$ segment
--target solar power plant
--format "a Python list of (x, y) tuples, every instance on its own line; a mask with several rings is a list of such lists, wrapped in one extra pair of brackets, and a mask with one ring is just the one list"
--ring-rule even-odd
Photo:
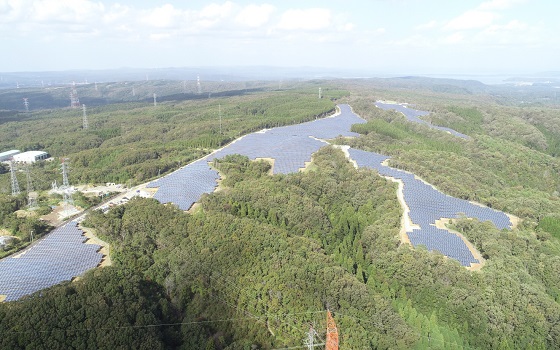
[(412, 246), (424, 245), (428, 250), (437, 251), (447, 256), (455, 259), (465, 266), (478, 262), (460, 237), (446, 230), (435, 227), (435, 222), (442, 218), (459, 218), (464, 216), (474, 218), (483, 221), (490, 221), (499, 229), (509, 228), (511, 224), (509, 217), (505, 213), (489, 208), (476, 205), (464, 200), (455, 198), (444, 194), (418, 179), (410, 173), (385, 166), (380, 164), (389, 157), (370, 152), (349, 148), (349, 155), (361, 167), (365, 167), (377, 170), (380, 175), (392, 177), (403, 181), (403, 191), (404, 199), (410, 210), (409, 215), (412, 222), (421, 228), (408, 233)]
[(375, 103), (375, 106), (384, 110), (394, 110), (403, 113), (407, 119), (407, 120), (429, 126), (431, 128), (451, 133), (453, 135), (464, 139), (468, 139), (467, 135), (460, 133), (450, 128), (439, 126), (433, 125), (424, 120), (420, 119), (419, 116), (424, 116), (430, 113), (425, 111), (420, 111), (412, 109), (400, 104), (393, 104), (383, 103), (379, 101)]
[(102, 254), (98, 252), (101, 246), (92, 244), (84, 244), (86, 238), (77, 226), (77, 222), (73, 221), (56, 229), (27, 249), (18, 257), (10, 257), (0, 260), (0, 295), (6, 295), (6, 301), (12, 301), (40, 290), (81, 275), (88, 270), (99, 265), (102, 259)]
[(218, 173), (209, 166), (207, 162), (233, 154), (242, 154), (252, 159), (261, 158), (275, 158), (273, 173), (286, 174), (296, 172), (305, 166), (305, 162), (309, 162), (313, 153), (327, 144), (316, 139), (330, 139), (340, 136), (358, 136), (360, 135), (349, 131), (352, 124), (366, 122), (354, 114), (348, 105), (340, 105), (340, 114), (335, 116), (295, 125), (279, 127), (247, 135), (219, 151), (192, 163), (166, 176), (152, 182), (146, 187), (159, 188), (153, 197), (162, 203), (172, 203), (182, 210), (188, 210), (205, 193), (210, 193), (214, 191), (219, 177)]
[[(173, 203), (183, 210), (187, 210), (205, 193), (213, 193), (220, 175), (207, 164), (212, 160), (233, 154), (245, 155), (251, 159), (262, 158), (275, 158), (274, 173), (284, 174), (293, 173), (304, 167), (306, 162), (311, 161), (311, 155), (326, 144), (318, 139), (330, 139), (340, 136), (360, 136), (350, 131), (352, 124), (366, 122), (353, 113), (348, 105), (339, 105), (341, 113), (336, 116), (290, 126), (279, 127), (247, 135), (226, 147), (200, 160), (194, 162), (169, 175), (150, 183), (148, 187), (159, 188), (154, 198), (163, 203)], [(375, 169), (382, 175), (404, 180), (404, 199), (409, 207), (411, 220), (421, 228), (408, 234), (413, 246), (424, 245), (430, 250), (436, 250), (447, 256), (455, 259), (465, 266), (478, 262), (473, 256), (463, 241), (457, 235), (435, 227), (435, 221), (441, 218), (457, 218), (463, 215), (485, 221), (490, 220), (499, 228), (508, 228), (511, 224), (508, 217), (503, 213), (484, 207), (477, 206), (465, 201), (445, 195), (419, 180), (409, 173), (381, 165), (389, 157), (374, 153), (350, 149), (350, 154), (360, 167), (367, 167)], [(400, 105), (381, 104), (387, 108), (401, 109), (409, 117), (425, 123), (417, 117), (428, 113), (414, 110)]]

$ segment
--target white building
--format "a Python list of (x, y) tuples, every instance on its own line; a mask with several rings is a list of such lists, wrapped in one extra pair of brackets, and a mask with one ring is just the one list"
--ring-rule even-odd
[(11, 150), (9, 151), (8, 151), (0, 153), (0, 162), (8, 161), (14, 156), (22, 152), (18, 150)]
[(41, 151), (27, 151), (29, 152), (25, 152), (14, 155), (13, 158), (15, 162), (28, 163), (33, 163), (40, 160), (44, 160), (48, 158), (49, 158), (49, 154), (47, 152)]

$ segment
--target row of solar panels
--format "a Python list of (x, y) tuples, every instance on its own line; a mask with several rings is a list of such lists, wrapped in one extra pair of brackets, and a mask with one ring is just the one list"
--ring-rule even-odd
[(489, 208), (476, 205), (464, 200), (445, 195), (407, 172), (390, 168), (381, 164), (387, 157), (372, 153), (354, 149), (349, 149), (350, 157), (361, 167), (368, 167), (376, 170), (382, 175), (389, 176), (403, 181), (403, 197), (410, 210), (409, 215), (412, 222), (421, 227), (408, 234), (413, 246), (423, 244), (430, 250), (436, 250), (447, 256), (451, 257), (466, 265), (476, 261), (469, 249), (459, 237), (445, 230), (434, 228), (435, 222), (442, 218), (459, 218), (463, 216), (475, 218), (481, 221), (491, 221), (499, 229), (509, 228), (511, 224), (509, 217), (505, 213)]
[(91, 244), (82, 244), (86, 239), (74, 221), (54, 230), (45, 237), (27, 249), (22, 254), (0, 260), (0, 295), (6, 295), (6, 301), (16, 300), (24, 296), (59, 283), (70, 280), (74, 277), (81, 275), (86, 271), (100, 264), (103, 255), (99, 252), (100, 246)]
[[(326, 139), (341, 136), (358, 136), (349, 131), (352, 124), (366, 122), (353, 113), (348, 105), (340, 105), (340, 115), (297, 125), (281, 127), (245, 136), (229, 146), (203, 159), (193, 163), (168, 176), (150, 183), (148, 187), (159, 187), (154, 197), (163, 203), (173, 203), (183, 210), (187, 210), (205, 193), (212, 193), (217, 184), (218, 174), (208, 166), (208, 162), (232, 154), (242, 154), (252, 159), (259, 158), (275, 158), (274, 173), (292, 173), (298, 171), (324, 143), (315, 139)], [(411, 220), (422, 228), (410, 234), (413, 245), (423, 244), (432, 250), (436, 250), (467, 265), (476, 261), (462, 240), (448, 231), (432, 228), (436, 220), (446, 217), (457, 218), (463, 215), (477, 218), (482, 221), (490, 220), (499, 228), (506, 228), (511, 225), (508, 217), (503, 213), (484, 207), (477, 206), (465, 201), (445, 195), (419, 180), (412, 174), (381, 165), (389, 157), (374, 153), (350, 149), (350, 157), (357, 162), (358, 166), (376, 169), (382, 175), (403, 180), (404, 186), (404, 199), (410, 209)], [(396, 105), (408, 115), (421, 121), (418, 117), (427, 113)]]
[(467, 135), (460, 133), (450, 128), (434, 125), (431, 124), (424, 120), (419, 118), (420, 116), (424, 116), (430, 113), (425, 111), (420, 111), (412, 109), (400, 104), (396, 104), (384, 103), (379, 101), (375, 103), (376, 107), (380, 108), (384, 110), (395, 110), (404, 114), (407, 120), (429, 126), (431, 128), (451, 133), (453, 135), (464, 139), (468, 139)]
[(301, 168), (311, 159), (311, 155), (326, 144), (311, 137), (326, 139), (342, 136), (360, 136), (357, 134), (349, 131), (352, 124), (366, 122), (352, 113), (348, 105), (339, 106), (341, 112), (339, 116), (315, 120), (300, 124), (275, 128), (247, 135), (219, 151), (188, 165), (169, 175), (150, 183), (147, 187), (159, 189), (153, 197), (163, 203), (173, 203), (183, 210), (187, 210), (205, 193), (212, 193), (217, 185), (218, 173), (209, 167), (208, 162), (227, 155), (238, 154), (245, 155), (251, 159), (262, 158), (275, 158), (273, 173), (278, 174), (286, 174), (296, 172)]
[[(252, 158), (275, 158), (274, 173), (290, 173), (298, 171), (324, 143), (315, 139), (328, 139), (340, 136), (360, 136), (349, 131), (352, 124), (366, 122), (353, 113), (348, 105), (340, 105), (341, 115), (297, 125), (275, 128), (262, 133), (251, 134), (210, 156), (190, 164), (167, 176), (151, 182), (148, 186), (159, 188), (154, 198), (163, 203), (175, 203), (180, 209), (187, 210), (205, 193), (212, 193), (217, 184), (218, 173), (207, 165), (209, 161), (230, 154), (241, 154)], [(18, 258), (10, 257), (0, 261), (0, 295), (7, 295), (6, 301), (16, 300), (23, 296), (73, 278), (98, 265), (102, 258), (97, 245), (84, 245), (85, 238), (74, 221), (53, 231)], [(431, 224), (437, 219), (462, 213), (484, 220), (491, 220), (499, 229), (510, 226), (509, 218), (504, 214), (444, 195), (418, 180), (412, 174), (380, 165), (388, 156), (350, 149), (351, 157), (362, 167), (376, 168), (383, 175), (402, 179), (405, 184), (404, 191), (405, 200), (409, 206), (411, 219), (422, 227), (408, 234), (413, 246), (422, 245), (458, 260), (461, 264), (466, 265), (476, 261), (461, 239), (445, 230), (434, 228)], [(414, 118), (424, 112), (405, 109)]]

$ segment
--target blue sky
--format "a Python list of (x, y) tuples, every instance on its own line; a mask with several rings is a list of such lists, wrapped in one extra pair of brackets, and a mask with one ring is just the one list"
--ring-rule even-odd
[(0, 0), (0, 72), (79, 69), (187, 67), (208, 66), (246, 66), (261, 65), (287, 67), (310, 66), (361, 70), (383, 74), (514, 74), (560, 70), (560, 23), (560, 0), (366, 0), (246, 1), (202, 1), (124, 0), (120, 1), (72, 0)]

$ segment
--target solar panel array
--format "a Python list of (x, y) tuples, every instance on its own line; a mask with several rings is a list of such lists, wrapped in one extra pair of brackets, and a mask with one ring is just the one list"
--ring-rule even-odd
[(172, 203), (182, 210), (187, 210), (205, 193), (212, 193), (217, 185), (218, 173), (209, 167), (208, 162), (232, 154), (242, 154), (252, 159), (261, 158), (271, 158), (275, 159), (273, 172), (285, 174), (296, 172), (305, 166), (305, 162), (311, 161), (311, 155), (326, 144), (318, 139), (330, 139), (340, 136), (359, 136), (359, 134), (348, 131), (353, 124), (366, 122), (354, 114), (349, 105), (340, 105), (340, 114), (336, 116), (312, 121), (300, 124), (269, 129), (263, 132), (258, 132), (247, 135), (224, 148), (204, 158), (186, 166), (169, 175), (149, 183), (147, 187), (159, 188), (154, 198), (163, 203)]
[(10, 257), (0, 260), (0, 295), (6, 295), (6, 301), (16, 300), (24, 296), (59, 283), (70, 280), (74, 277), (81, 275), (86, 271), (99, 265), (102, 259), (102, 254), (98, 252), (101, 246), (92, 244), (84, 244), (86, 238), (77, 226), (77, 222), (73, 221), (56, 229), (27, 249), (18, 257)]
[(416, 178), (413, 174), (382, 165), (382, 162), (390, 158), (376, 153), (349, 148), (349, 155), (361, 167), (365, 167), (377, 170), (380, 175), (392, 177), (403, 181), (403, 191), (404, 199), (410, 210), (409, 215), (412, 222), (421, 228), (408, 233), (411, 242), (414, 246), (424, 245), (431, 251), (436, 250), (447, 256), (455, 259), (465, 266), (478, 262), (474, 257), (464, 242), (456, 235), (446, 230), (435, 227), (435, 222), (442, 218), (459, 218), (463, 216), (475, 218), (481, 221), (491, 221), (499, 229), (509, 228), (511, 224), (509, 218), (505, 213), (486, 207), (478, 206), (467, 201), (446, 195), (438, 191), (431, 186)]
[[(352, 124), (366, 122), (353, 113), (348, 105), (338, 105), (341, 111), (339, 115), (296, 125), (280, 127), (247, 135), (221, 150), (188, 165), (166, 176), (151, 182), (148, 187), (159, 188), (154, 197), (162, 203), (173, 203), (183, 210), (187, 210), (205, 193), (213, 193), (220, 175), (208, 165), (209, 161), (231, 154), (243, 154), (251, 159), (262, 158), (275, 158), (274, 173), (295, 173), (311, 159), (312, 154), (326, 144), (318, 139), (330, 139), (339, 136), (360, 136), (349, 131)], [(482, 207), (446, 195), (417, 179), (412, 174), (381, 165), (389, 157), (349, 148), (350, 157), (360, 166), (376, 169), (381, 175), (402, 179), (404, 186), (404, 198), (409, 208), (411, 221), (421, 227), (408, 233), (411, 243), (415, 246), (424, 245), (430, 250), (436, 250), (466, 266), (477, 261), (460, 238), (456, 235), (434, 226), (436, 220), (443, 218), (473, 217), (483, 221), (490, 220), (500, 229), (507, 228), (512, 224), (504, 213), (486, 207)], [(7, 295), (6, 301), (10, 301), (73, 278), (98, 265), (101, 261), (100, 245), (83, 244), (86, 239), (74, 220), (73, 221), (56, 229), (28, 249), (18, 257), (10, 257), (0, 260), (0, 295)], [(426, 123), (417, 117), (427, 112), (417, 111), (398, 105), (378, 104), (379, 108), (401, 110), (409, 119)]]
[(467, 135), (460, 133), (450, 128), (439, 126), (433, 125), (424, 120), (419, 118), (420, 116), (424, 116), (430, 113), (425, 111), (420, 111), (409, 108), (401, 104), (394, 104), (379, 102), (379, 101), (375, 103), (375, 106), (384, 110), (395, 110), (404, 114), (406, 118), (410, 121), (426, 125), (431, 128), (451, 133), (453, 135), (464, 139), (468, 139)]
[(178, 206), (182, 210), (188, 210), (195, 202), (199, 200), (203, 193), (212, 193), (217, 185), (217, 181), (219, 174), (209, 166), (206, 160), (200, 159), (166, 176), (151, 182), (146, 186), (153, 188), (158, 187), (159, 189), (153, 197), (162, 203), (172, 203)]

